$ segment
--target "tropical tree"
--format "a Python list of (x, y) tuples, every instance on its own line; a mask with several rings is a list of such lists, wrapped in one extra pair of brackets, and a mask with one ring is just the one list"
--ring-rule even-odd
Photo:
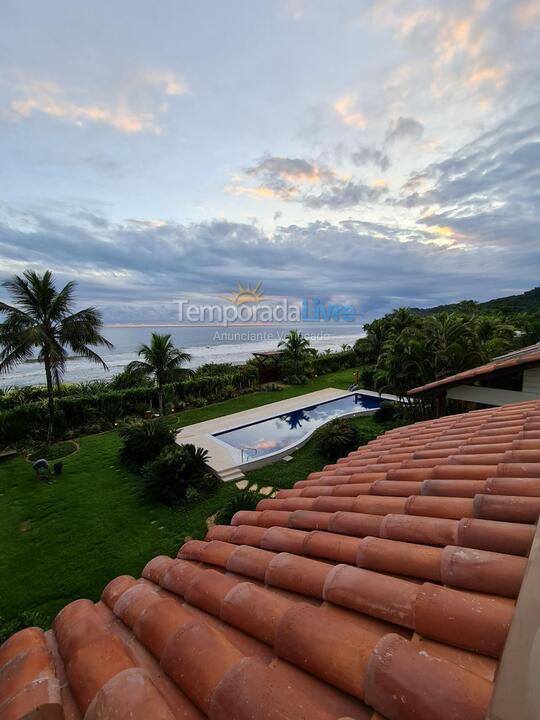
[(500, 313), (483, 313), (472, 318), (472, 325), (481, 345), (485, 360), (507, 352), (517, 346), (518, 338), (518, 328)]
[(529, 314), (523, 313), (518, 323), (521, 331), (520, 340), (520, 345), (525, 346), (535, 344), (540, 342), (540, 311), (535, 314)]
[(422, 319), (409, 308), (402, 307), (396, 309), (391, 313), (387, 317), (393, 331), (398, 335), (402, 332), (409, 329), (421, 327)]
[(142, 373), (152, 377), (156, 383), (158, 392), (159, 413), (162, 417), (164, 413), (163, 392), (163, 387), (165, 383), (181, 379), (193, 375), (193, 370), (182, 367), (183, 363), (191, 360), (191, 355), (175, 347), (172, 342), (170, 334), (166, 335), (152, 333), (150, 345), (144, 344), (140, 346), (138, 353), (142, 360), (131, 361), (126, 369), (128, 373)]
[(385, 319), (390, 316), (385, 316), (385, 318), (377, 319), (370, 323), (363, 326), (366, 333), (365, 337), (359, 338), (354, 345), (355, 352), (364, 362), (375, 363), (382, 351), (384, 343), (387, 338), (390, 328), (390, 323)]
[(424, 342), (429, 350), (429, 363), (430, 369), (427, 374), (433, 379), (443, 378), (484, 362), (480, 340), (475, 330), (472, 318), (462, 316), (456, 313), (442, 312), (427, 318), (424, 327), (425, 338)]
[(46, 271), (42, 276), (33, 271), (25, 271), (22, 276), (16, 276), (2, 284), (17, 305), (0, 302), (0, 311), (4, 316), (4, 320), (0, 325), (0, 373), (7, 373), (19, 364), (33, 357), (34, 351), (38, 352), (37, 359), (45, 365), (48, 405), (47, 443), (51, 443), (54, 432), (54, 387), (59, 388), (65, 370), (68, 351), (108, 368), (105, 362), (91, 347), (102, 346), (110, 349), (114, 346), (101, 335), (102, 323), (101, 313), (92, 306), (74, 313), (74, 294), (76, 282), (69, 282), (59, 292), (56, 288), (52, 272)]
[(291, 368), (292, 372), (297, 378), (305, 375), (306, 365), (309, 359), (316, 354), (316, 350), (310, 346), (310, 342), (303, 334), (296, 330), (291, 330), (285, 338), (278, 343), (278, 348), (283, 348), (285, 363)]

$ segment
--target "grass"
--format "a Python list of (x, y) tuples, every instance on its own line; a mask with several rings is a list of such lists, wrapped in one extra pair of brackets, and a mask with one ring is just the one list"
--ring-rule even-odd
[[(96, 600), (109, 580), (120, 574), (139, 575), (147, 560), (158, 554), (174, 555), (186, 537), (203, 537), (206, 531), (206, 519), (221, 507), (237, 490), (234, 484), (222, 484), (211, 497), (174, 509), (151, 503), (141, 494), (140, 479), (118, 463), (120, 440), (116, 431), (79, 438), (80, 451), (65, 457), (63, 474), (53, 484), (37, 483), (30, 464), (21, 456), (0, 461), (0, 614), (2, 623), (25, 622), (29, 613), (38, 613), (46, 625), (64, 605), (77, 598), (84, 597)], [(352, 370), (321, 376), (305, 386), (288, 388), (274, 392), (258, 392), (202, 408), (188, 410), (170, 420), (178, 426), (182, 426), (273, 402), (326, 387), (346, 387), (351, 382)], [(293, 461), (281, 462), (250, 472), (247, 480), (260, 486), (288, 487), (314, 470), (320, 469), (327, 461), (311, 442), (295, 453)], [(355, 422), (376, 432), (381, 430), (371, 418), (357, 418)]]

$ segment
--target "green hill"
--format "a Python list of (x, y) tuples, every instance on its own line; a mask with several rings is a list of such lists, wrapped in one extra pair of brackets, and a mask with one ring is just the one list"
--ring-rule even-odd
[(494, 299), (484, 302), (478, 302), (471, 300), (466, 300), (456, 303), (436, 306), (429, 308), (410, 308), (415, 312), (421, 315), (428, 315), (443, 312), (450, 312), (455, 310), (474, 311), (501, 311), (507, 314), (520, 313), (518, 312), (536, 313), (540, 312), (540, 286), (521, 294), (508, 296)]

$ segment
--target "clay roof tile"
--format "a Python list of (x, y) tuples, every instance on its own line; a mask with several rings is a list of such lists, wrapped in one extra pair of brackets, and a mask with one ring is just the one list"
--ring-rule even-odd
[(367, 720), (371, 718), (431, 718), (475, 720), (486, 715), (493, 680), (526, 570), (540, 509), (540, 400), (431, 420), (392, 430), (271, 499), (262, 500), (255, 511), (239, 511), (229, 525), (209, 528), (205, 541), (191, 539), (179, 549), (178, 559), (160, 555), (147, 563), (139, 580), (127, 575), (113, 579), (103, 591), (101, 603), (79, 600), (62, 609), (47, 635), (35, 628), (18, 633), (0, 647), (0, 718), (18, 720), (46, 710), (52, 720), (110, 720), (114, 717), (202, 720), (206, 715), (213, 720), (271, 720), (278, 715), (303, 720)]

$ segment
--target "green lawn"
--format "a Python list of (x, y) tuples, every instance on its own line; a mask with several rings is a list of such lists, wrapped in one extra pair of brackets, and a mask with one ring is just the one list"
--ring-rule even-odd
[[(0, 461), (0, 622), (5, 624), (20, 620), (24, 613), (37, 612), (41, 622), (47, 623), (63, 605), (79, 597), (98, 598), (102, 589), (111, 578), (123, 573), (138, 575), (147, 560), (158, 554), (174, 554), (187, 536), (204, 537), (207, 517), (217, 511), (236, 490), (235, 484), (223, 484), (212, 497), (174, 510), (151, 503), (140, 495), (140, 478), (129, 472), (118, 463), (119, 438), (116, 431), (79, 438), (80, 450), (64, 459), (64, 472), (57, 482), (47, 485), (36, 481), (30, 464), (21, 456)], [(319, 377), (303, 387), (289, 387), (279, 392), (258, 392), (198, 409), (189, 410), (170, 420), (181, 426), (250, 408), (330, 386), (344, 388), (351, 382), (352, 370)], [(280, 462), (249, 473), (248, 479), (259, 484), (286, 487), (324, 465), (326, 461), (309, 442), (289, 463)], [(372, 429), (378, 428), (371, 418), (354, 421)]]

